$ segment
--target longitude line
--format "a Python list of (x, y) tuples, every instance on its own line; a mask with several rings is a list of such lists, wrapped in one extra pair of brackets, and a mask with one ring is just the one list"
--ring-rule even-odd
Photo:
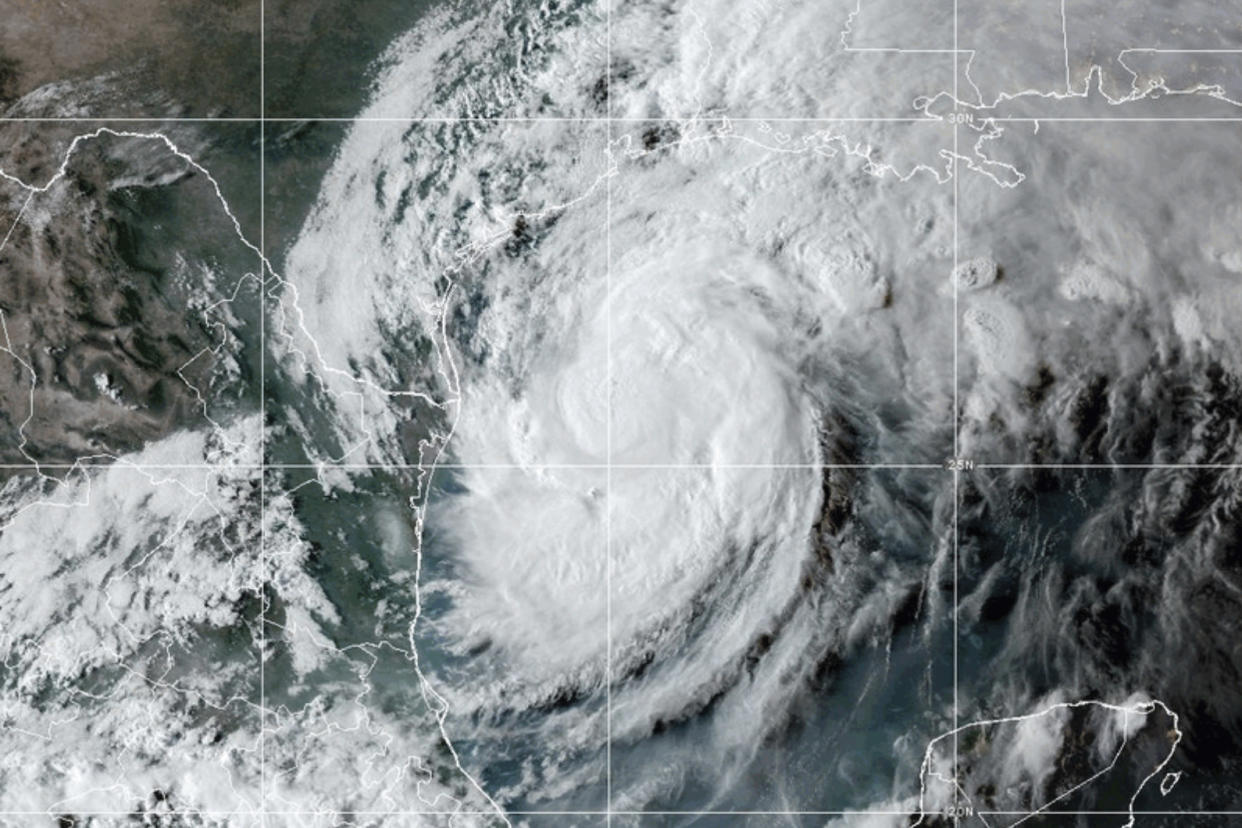
[(611, 828), (613, 815), (612, 766), (612, 672), (613, 666), (612, 595), (612, 528), (611, 523), (612, 503), (611, 499), (612, 479), (612, 319), (611, 304), (612, 300), (611, 247), (613, 136), (612, 41), (612, 0), (605, 0), (605, 65), (606, 141), (605, 154), (609, 167), (607, 171), (605, 207), (605, 334), (606, 338), (605, 361), (606, 426), (605, 433), (605, 569), (606, 651), (606, 825)]
[(960, 713), (958, 691), (959, 654), (958, 649), (958, 591), (959, 567), (958, 514), (960, 475), (958, 422), (959, 412), (959, 288), (958, 284), (959, 252), (959, 211), (960, 175), (959, 142), (960, 120), (959, 69), (959, 15), (958, 0), (953, 0), (953, 154), (953, 271), (951, 275), (953, 295), (953, 406), (951, 422), (953, 438), (953, 539), (953, 603), (952, 608), (953, 630), (953, 734), (954, 823), (959, 825), (961, 810), (958, 806), (958, 792), (959, 750), (958, 737)]
[(260, 826), (266, 828), (268, 820), (266, 758), (266, 613), (267, 605), (266, 584), (268, 576), (266, 553), (266, 359), (265, 355), (266, 335), (265, 329), (266, 303), (266, 206), (265, 202), (266, 150), (266, 99), (265, 0), (260, 0), (259, 7), (260, 20), (259, 37), (260, 59), (259, 95), (260, 133), (259, 137), (260, 187), (259, 246), (260, 250), (258, 311), (259, 315), (260, 395), (259, 445), (260, 551), (259, 559), (260, 575), (258, 582), (260, 613), (259, 645), (260, 671), (259, 747), (260, 757)]

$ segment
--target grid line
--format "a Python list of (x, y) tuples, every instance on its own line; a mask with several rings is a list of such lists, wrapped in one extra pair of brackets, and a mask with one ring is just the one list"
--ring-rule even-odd
[(258, 583), (260, 611), (260, 728), (259, 732), (261, 828), (266, 828), (268, 795), (266, 749), (267, 729), (266, 682), (267, 631), (268, 579), (266, 532), (266, 502), (267, 456), (266, 433), (266, 302), (267, 288), (266, 215), (266, 15), (265, 0), (259, 0), (260, 25), (259, 29), (260, 63), (259, 92), (260, 131), (259, 152), (260, 157), (259, 276), (258, 280), (260, 329), (259, 353), (260, 357), (260, 441), (259, 452), (260, 542), (259, 557), (260, 577)]
[[(505, 811), (505, 816), (522, 817), (626, 817), (908, 817), (919, 814), (918, 808), (901, 811), (890, 809), (875, 809), (847, 811), (667, 811), (630, 811), (618, 808), (611, 811)], [(496, 811), (349, 811), (311, 811), (285, 808), (262, 811), (245, 811), (238, 809), (215, 811), (211, 809), (179, 808), (161, 816), (230, 817), (252, 817), (262, 813), (275, 817), (495, 817)], [(1219, 811), (1172, 811), (1168, 808), (1163, 811), (1100, 811), (1037, 811), (1037, 817), (1242, 817), (1242, 809), (1223, 809)], [(74, 817), (132, 817), (135, 811), (88, 811), (73, 809)], [(0, 817), (56, 817), (59, 811), (0, 811)], [(995, 817), (1032, 817), (1032, 811), (983, 811), (974, 811), (976, 816)]]
[(613, 560), (612, 537), (612, 474), (613, 470), (612, 421), (613, 417), (612, 398), (613, 393), (612, 356), (612, 241), (611, 236), (613, 185), (613, 105), (612, 68), (612, 16), (613, 0), (602, 0), (605, 4), (605, 67), (606, 157), (609, 165), (605, 185), (605, 415), (605, 581), (606, 670), (605, 675), (606, 751), (606, 825), (611, 828), (613, 816), (612, 705), (613, 661), (612, 572)]
[[(885, 470), (948, 470), (944, 463), (911, 462), (873, 463), (787, 463), (765, 464), (723, 463), (698, 464), (690, 463), (533, 463), (438, 463), (436, 469), (533, 470), (581, 469), (589, 470), (624, 469), (653, 470)], [(188, 463), (184, 464), (115, 462), (0, 464), (0, 471), (25, 471), (38, 473), (44, 470), (65, 471), (122, 469), (136, 471), (182, 469), (220, 472), (253, 470), (354, 471), (420, 471), (426, 469), (416, 464), (403, 462), (381, 463)], [(1241, 463), (997, 463), (973, 462), (973, 470), (1011, 470), (1052, 471), (1067, 470), (1122, 471), (1142, 470), (1219, 471), (1242, 470)]]
[(953, 0), (953, 50), (952, 54), (953, 90), (953, 146), (952, 237), (953, 269), (950, 275), (952, 283), (953, 337), (953, 381), (951, 422), (953, 441), (952, 486), (952, 559), (953, 571), (952, 592), (953, 598), (952, 621), (953, 634), (952, 649), (952, 698), (953, 804), (953, 823), (960, 826), (962, 812), (959, 806), (959, 721), (960, 715), (959, 692), (959, 503), (961, 470), (958, 421), (959, 415), (959, 340), (960, 333), (959, 294), (959, 273), (960, 261), (959, 238), (960, 148), (961, 108), (959, 90), (959, 15), (958, 0)]
[[(136, 123), (160, 124), (185, 123), (389, 123), (406, 124), (503, 123), (536, 124), (540, 123), (595, 124), (706, 123), (917, 123), (944, 124), (945, 118), (933, 116), (856, 116), (852, 117), (812, 116), (770, 117), (705, 115), (697, 116), (604, 117), (592, 116), (535, 117), (497, 116), (319, 117), (315, 116), (301, 117), (110, 117), (92, 116), (70, 117), (0, 117), (0, 124), (15, 123)], [(1242, 123), (1242, 116), (1009, 116), (988, 114), (986, 110), (971, 109), (979, 122), (1030, 123), (1048, 122), (1153, 123), (1175, 122), (1197, 123)]]

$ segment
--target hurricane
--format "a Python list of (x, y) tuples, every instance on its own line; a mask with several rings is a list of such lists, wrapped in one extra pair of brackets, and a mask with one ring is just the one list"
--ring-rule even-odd
[[(1035, 817), (1128, 828), (1237, 809), (1242, 707), (1238, 686), (1241, 365), (1236, 100), (1229, 25), (1216, 5), (1184, 1), (1157, 15), (1065, 4), (1052, 9), (881, 1), (430, 4), (375, 50), (351, 117), (191, 118), (24, 135), (0, 156), (5, 297), (0, 297), (5, 449), (0, 485), (1, 747), (2, 808), (92, 826), (124, 813), (157, 825), (377, 825), (705, 824), (1012, 827)], [(125, 73), (42, 87), (5, 105), (14, 124), (78, 115), (126, 91)], [(1180, 49), (1176, 19), (1202, 19), (1203, 49)], [(313, 75), (338, 60), (327, 49), (297, 65)]]

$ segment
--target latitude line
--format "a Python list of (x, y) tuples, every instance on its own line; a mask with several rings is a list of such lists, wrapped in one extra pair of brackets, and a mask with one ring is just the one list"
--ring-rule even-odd
[[(436, 469), (536, 470), (578, 469), (727, 470), (946, 470), (943, 463), (912, 462), (908, 463), (796, 463), (774, 464), (719, 463), (705, 464), (683, 463), (612, 463), (483, 463), (439, 464)], [(260, 470), (359, 471), (363, 470), (418, 471), (421, 467), (414, 463), (190, 463), (134, 463), (123, 461), (109, 462), (0, 464), (0, 470), (23, 471), (56, 470), (60, 471), (116, 469), (138, 471), (146, 469), (170, 470), (175, 469), (212, 471), (222, 473), (233, 471)], [(974, 470), (1046, 470), (1132, 471), (1145, 470), (1218, 471), (1242, 470), (1242, 463), (991, 463), (975, 462)]]
[[(769, 123), (807, 124), (822, 123), (919, 123), (942, 124), (948, 119), (935, 116), (770, 116), (707, 116), (598, 117), (592, 116), (537, 117), (480, 116), (406, 117), (225, 117), (213, 118), (171, 117), (0, 117), (0, 124), (37, 123), (157, 124), (252, 123), (256, 124), (281, 123), (385, 123), (402, 124), (509, 123), (528, 124), (551, 123), (575, 124), (602, 123), (606, 124)], [(1211, 115), (1197, 116), (1125, 116), (991, 115), (988, 109), (967, 104), (979, 120), (1014, 123), (1058, 122), (1115, 123), (1171, 122), (1176, 123), (1242, 123), (1242, 116)]]
[[(895, 812), (890, 809), (875, 809), (871, 811), (620, 811), (504, 811), (511, 817), (604, 817), (608, 814), (621, 817), (689, 817), (706, 816), (769, 817), (908, 817), (918, 815), (918, 808)], [(496, 811), (353, 811), (281, 809), (259, 812), (237, 808), (214, 811), (210, 809), (178, 808), (167, 816), (226, 817), (254, 816), (259, 813), (280, 817), (495, 817)], [(1224, 809), (1218, 811), (1122, 811), (1039, 811), (1039, 817), (1127, 817), (1131, 814), (1136, 817), (1242, 817), (1242, 809)], [(133, 811), (85, 811), (76, 808), (72, 813), (79, 817), (133, 817)], [(57, 811), (0, 811), (0, 817), (56, 817)], [(1031, 811), (976, 811), (981, 817), (1031, 817)]]

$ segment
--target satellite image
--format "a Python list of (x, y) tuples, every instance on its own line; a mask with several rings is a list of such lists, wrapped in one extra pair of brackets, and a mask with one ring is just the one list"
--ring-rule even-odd
[(1242, 828), (1242, 5), (1222, 0), (0, 0), (0, 828), (679, 828)]

